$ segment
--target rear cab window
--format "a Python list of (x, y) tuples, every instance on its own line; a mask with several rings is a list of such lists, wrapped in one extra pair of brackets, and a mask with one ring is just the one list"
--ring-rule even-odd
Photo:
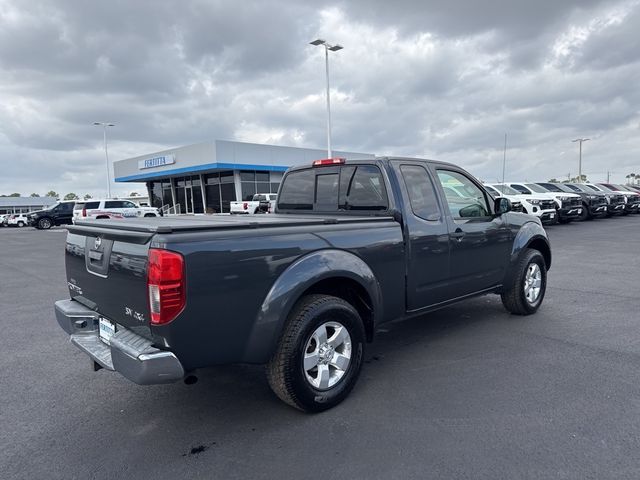
[(319, 167), (292, 171), (285, 176), (278, 198), (278, 210), (287, 210), (319, 212), (354, 211), (386, 211), (389, 207), (388, 197), (382, 173), (378, 166), (369, 164), (350, 164), (341, 166)]

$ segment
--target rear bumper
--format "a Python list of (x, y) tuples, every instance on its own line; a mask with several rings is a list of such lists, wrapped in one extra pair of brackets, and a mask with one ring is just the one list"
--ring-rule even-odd
[(128, 379), (138, 384), (143, 385), (172, 383), (183, 379), (185, 372), (178, 358), (171, 352), (160, 350), (152, 346), (152, 341), (118, 325), (116, 333), (112, 336), (108, 345), (100, 339), (98, 328), (99, 314), (73, 300), (60, 300), (55, 303), (56, 319), (63, 330), (69, 334), (71, 343), (87, 354), (93, 362), (103, 368), (118, 372)]

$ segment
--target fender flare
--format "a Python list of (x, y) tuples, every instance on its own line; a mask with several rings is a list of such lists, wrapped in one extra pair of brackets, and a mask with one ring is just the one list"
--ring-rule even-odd
[(523, 252), (533, 244), (534, 244), (537, 250), (542, 250), (541, 252), (545, 258), (545, 262), (548, 270), (551, 265), (551, 249), (547, 234), (542, 225), (536, 222), (527, 222), (519, 229), (513, 241), (509, 264), (503, 281), (503, 285), (510, 285), (514, 272), (514, 268)]
[(325, 249), (308, 254), (298, 259), (288, 267), (276, 280), (262, 303), (246, 344), (244, 358), (248, 363), (265, 363), (274, 352), (289, 314), (304, 292), (320, 281), (335, 278), (347, 278), (356, 282), (367, 292), (371, 301), (374, 327), (382, 314), (382, 296), (378, 282), (373, 272), (361, 258), (347, 251), (335, 249)]

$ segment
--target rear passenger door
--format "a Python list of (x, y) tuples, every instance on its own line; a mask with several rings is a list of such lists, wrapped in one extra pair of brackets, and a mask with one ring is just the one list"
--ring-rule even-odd
[(393, 161), (392, 165), (398, 178), (405, 205), (404, 224), (407, 254), (406, 259), (406, 302), (408, 311), (413, 311), (446, 301), (449, 297), (448, 279), (450, 274), (449, 269), (450, 241), (446, 219), (443, 213), (443, 205), (439, 202), (433, 178), (423, 162)]
[(451, 240), (450, 265), (452, 296), (460, 296), (475, 293), (492, 287), (502, 283), (510, 256), (511, 248), (511, 233), (502, 216), (494, 216), (491, 198), (470, 175), (453, 167), (443, 167), (435, 166), (435, 171), (446, 205), (446, 214)]

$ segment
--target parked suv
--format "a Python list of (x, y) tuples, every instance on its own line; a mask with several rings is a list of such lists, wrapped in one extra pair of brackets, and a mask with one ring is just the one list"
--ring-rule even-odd
[(15, 213), (17, 214), (12, 214), (8, 217), (7, 224), (8, 226), (12, 226), (23, 227), (27, 225), (28, 225), (28, 221), (27, 214), (25, 213)]
[(558, 219), (559, 223), (567, 223), (579, 218), (582, 213), (582, 201), (579, 195), (570, 193), (557, 193), (551, 192), (543, 187), (534, 183), (511, 182), (506, 184), (518, 191), (525, 195), (532, 195), (543, 196), (555, 200)]
[(600, 186), (589, 183), (581, 183), (579, 188), (587, 189), (591, 191), (599, 192), (605, 194), (608, 202), (608, 216), (617, 215), (625, 215), (626, 199), (625, 195), (620, 192), (613, 192)]
[(37, 228), (38, 229), (48, 229), (56, 225), (72, 224), (72, 214), (75, 201), (62, 201), (46, 209), (28, 213), (28, 224)]
[(600, 183), (596, 185), (603, 188), (607, 189), (612, 192), (621, 194), (625, 196), (625, 213), (638, 213), (640, 206), (640, 194), (630, 191), (624, 187), (619, 185), (613, 184), (604, 183)]
[(541, 196), (529, 195), (525, 195), (512, 188), (507, 185), (501, 184), (492, 184), (485, 187), (496, 190), (500, 195), (512, 200), (512, 204), (517, 201), (521, 204), (521, 211), (538, 217), (545, 224), (557, 223), (557, 217), (554, 200)]
[(142, 207), (129, 200), (107, 199), (94, 199), (83, 202), (77, 202), (73, 212), (73, 220), (74, 222), (80, 219), (99, 219), (122, 218), (149, 217), (157, 217), (161, 215), (156, 207)]
[(606, 196), (599, 192), (585, 192), (574, 186), (560, 183), (544, 182), (537, 182), (537, 184), (550, 191), (556, 193), (571, 193), (579, 195), (582, 200), (582, 210), (579, 218), (584, 221), (598, 217), (603, 217), (607, 215), (607, 203)]

